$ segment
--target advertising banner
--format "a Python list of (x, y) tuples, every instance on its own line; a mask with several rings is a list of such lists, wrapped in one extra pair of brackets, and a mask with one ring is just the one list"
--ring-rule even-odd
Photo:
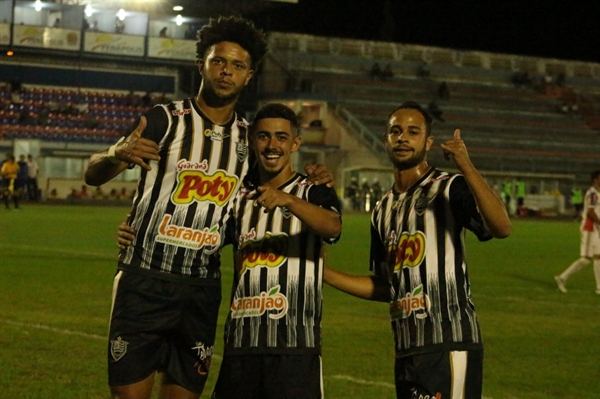
[(126, 56), (143, 57), (144, 55), (144, 36), (133, 36), (99, 32), (86, 32), (84, 39), (84, 51), (87, 52), (109, 54), (114, 54)]
[(14, 25), (14, 39), (13, 44), (17, 46), (31, 47), (53, 49), (61, 50), (78, 51), (80, 47), (80, 31), (69, 29), (53, 28), (38, 26)]
[(185, 60), (194, 61), (196, 58), (196, 42), (192, 40), (173, 39), (165, 38), (156, 38), (149, 38), (148, 49), (148, 56), (150, 57), (170, 59)]

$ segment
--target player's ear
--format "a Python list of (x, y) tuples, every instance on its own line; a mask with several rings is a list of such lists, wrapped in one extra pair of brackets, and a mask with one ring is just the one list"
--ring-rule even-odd
[(434, 137), (432, 136), (428, 136), (426, 140), (426, 151), (429, 151), (432, 146), (434, 141)]
[(296, 136), (294, 139), (294, 142), (292, 148), (292, 152), (296, 152), (300, 148), (301, 142), (301, 138), (300, 136)]
[(253, 76), (254, 72), (255, 71), (251, 69), (251, 70), (248, 71), (248, 74), (245, 81), (245, 86), (247, 85)]
[(203, 75), (203, 69), (204, 61), (201, 59), (197, 59), (196, 62), (196, 64), (198, 68), (200, 75)]

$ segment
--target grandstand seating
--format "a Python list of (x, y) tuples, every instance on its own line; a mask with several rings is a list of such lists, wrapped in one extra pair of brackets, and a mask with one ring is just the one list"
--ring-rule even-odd
[[(479, 168), (488, 170), (544, 173), (586, 173), (600, 165), (600, 95), (594, 95), (594, 87), (600, 85), (592, 76), (586, 78), (582, 73), (573, 80), (576, 85), (545, 92), (535, 87), (516, 87), (510, 82), (513, 71), (510, 63), (498, 57), (491, 59), (499, 68), (483, 68), (466, 53), (460, 63), (447, 54), (433, 52), (430, 62), (430, 76), (426, 78), (417, 77), (417, 70), (423, 62), (423, 54), (412, 54), (406, 49), (401, 60), (397, 55), (380, 52), (379, 57), (364, 54), (366, 45), (352, 50), (342, 41), (334, 50), (312, 37), (298, 39), (306, 41), (305, 48), (297, 43), (290, 42), (280, 43), (284, 36), (277, 36), (273, 42), (272, 55), (278, 64), (298, 82), (304, 82), (296, 89), (336, 98), (330, 109), (343, 108), (360, 122), (362, 136), (366, 130), (371, 137), (363, 141), (382, 157), (383, 147), (369, 144), (381, 139), (388, 114), (404, 100), (415, 100), (425, 107), (434, 101), (443, 112), (444, 122), (434, 121), (434, 135), (438, 144), (451, 137), (455, 128), (460, 128), (472, 159)], [(381, 66), (389, 63), (394, 71), (394, 77), (385, 81), (369, 77), (369, 70), (375, 61)], [(575, 99), (580, 107), (576, 113), (564, 114), (559, 112), (561, 103)], [(438, 98), (437, 89), (443, 81), (450, 87), (450, 98), (445, 100)], [(443, 163), (440, 150), (430, 153), (430, 160), (434, 165)], [(590, 81), (591, 93), (582, 93), (585, 79)]]
[[(128, 95), (118, 92), (83, 91), (79, 90), (42, 87), (25, 87), (20, 90), (21, 103), (12, 103), (9, 87), (5, 87), (0, 90), (0, 98), (2, 105), (0, 109), (0, 139), (37, 139), (45, 141), (77, 142), (86, 143), (111, 143), (144, 112), (148, 109), (139, 105), (131, 105)], [(40, 114), (46, 115), (45, 122), (40, 121)], [(20, 120), (27, 115), (28, 121)]]

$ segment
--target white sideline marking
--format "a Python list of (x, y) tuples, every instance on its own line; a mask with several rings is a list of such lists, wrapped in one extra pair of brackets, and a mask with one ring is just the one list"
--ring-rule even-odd
[(113, 254), (104, 253), (100, 252), (88, 252), (62, 248), (49, 247), (35, 246), (7, 244), (0, 244), (0, 249), (3, 248), (21, 250), (26, 251), (30, 253), (37, 252), (46, 252), (64, 254), (78, 256), (86, 256), (102, 258), (113, 260), (117, 261), (118, 255), (118, 250), (115, 244), (115, 250)]
[(395, 385), (390, 383), (384, 382), (379, 382), (360, 379), (345, 375), (335, 375), (331, 376), (324, 376), (327, 378), (342, 380), (348, 381), (359, 384), (368, 385), (373, 385), (385, 387), (395, 389)]
[(61, 329), (45, 325), (25, 323), (7, 320), (0, 320), (4, 323), (17, 326), (24, 327), (39, 329), (58, 333), (68, 335), (73, 335), (100, 340), (106, 340), (105, 336), (95, 334), (91, 334), (78, 331), (74, 331), (65, 329)]

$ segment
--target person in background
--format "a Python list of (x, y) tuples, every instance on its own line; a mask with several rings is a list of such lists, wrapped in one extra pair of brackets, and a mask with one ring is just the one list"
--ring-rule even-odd
[(569, 278), (588, 264), (592, 262), (596, 283), (596, 294), (600, 295), (600, 169), (591, 173), (591, 187), (586, 191), (584, 199), (584, 205), (581, 216), (582, 220), (580, 228), (581, 239), (580, 248), (580, 258), (574, 262), (565, 270), (560, 274), (554, 277), (559, 290), (565, 294), (567, 291), (566, 284)]
[(573, 206), (575, 213), (575, 220), (579, 220), (581, 218), (581, 214), (583, 209), (583, 193), (582, 189), (578, 187), (574, 187), (571, 192), (571, 205)]
[(8, 154), (0, 170), (2, 177), (2, 186), (3, 196), (6, 208), (6, 209), (10, 209), (9, 205), (11, 198), (15, 209), (19, 209), (20, 190), (17, 184), (17, 178), (19, 171), (19, 164), (15, 161), (15, 157), (11, 154)]
[(20, 155), (17, 163), (19, 167), (18, 173), (17, 174), (17, 178), (15, 182), (15, 189), (20, 194), (18, 194), (21, 199), (24, 197), (27, 198), (27, 194), (26, 189), (27, 191), (28, 173), (28, 165), (24, 155)]
[(27, 158), (28, 175), (27, 178), (27, 189), (28, 197), (29, 201), (39, 201), (38, 172), (39, 168), (37, 163), (30, 153)]
[(449, 398), (482, 399), (483, 347), (480, 329), (471, 296), (465, 251), (465, 229), (470, 230), (482, 241), (507, 237), (511, 230), (511, 223), (503, 203), (472, 164), (458, 128), (453, 138), (441, 144), (446, 159), (453, 161), (460, 174), (450, 173), (428, 166), (427, 155), (433, 144), (431, 132), (432, 119), (418, 103), (407, 101), (389, 115), (385, 141), (388, 155), (394, 167), (394, 184), (371, 213), (371, 276), (353, 276), (326, 266), (323, 280), (338, 289), (362, 298), (388, 302), (396, 350), (395, 373), (397, 399), (428, 398)]

